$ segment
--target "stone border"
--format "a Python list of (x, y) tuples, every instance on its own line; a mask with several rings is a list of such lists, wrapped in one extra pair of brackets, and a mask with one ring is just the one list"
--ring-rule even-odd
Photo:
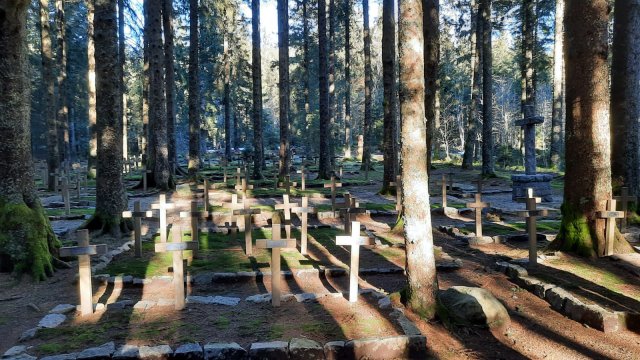
[(529, 291), (549, 303), (553, 309), (571, 319), (589, 327), (608, 333), (616, 332), (622, 330), (634, 330), (636, 331), (640, 329), (640, 313), (635, 313), (616, 311), (610, 311), (605, 309), (601, 306), (596, 304), (589, 305), (582, 302), (569, 292), (554, 284), (544, 282), (536, 278), (529, 275), (527, 270), (522, 266), (502, 261), (498, 261), (496, 264), (497, 269), (508, 276), (513, 283)]

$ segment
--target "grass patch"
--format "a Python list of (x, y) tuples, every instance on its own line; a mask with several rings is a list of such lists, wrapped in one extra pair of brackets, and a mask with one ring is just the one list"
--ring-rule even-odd
[[(71, 208), (70, 210), (70, 214), (73, 215), (90, 215), (94, 213), (95, 209), (91, 208)], [(65, 209), (63, 208), (56, 208), (54, 209), (48, 208), (45, 209), (47, 216), (65, 216)]]

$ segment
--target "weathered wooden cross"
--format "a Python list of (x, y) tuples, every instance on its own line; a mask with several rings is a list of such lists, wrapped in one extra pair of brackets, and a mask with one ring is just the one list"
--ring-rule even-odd
[(437, 185), (441, 185), (442, 199), (442, 207), (445, 208), (447, 207), (447, 188), (452, 189), (453, 185), (452, 178), (448, 178), (447, 174), (442, 174), (442, 179), (440, 182), (436, 182)]
[(272, 224), (272, 240), (264, 239), (260, 239), (256, 240), (256, 247), (263, 249), (271, 249), (272, 258), (271, 263), (271, 273), (272, 295), (272, 305), (279, 308), (281, 300), (281, 288), (280, 284), (281, 278), (281, 267), (280, 250), (283, 248), (289, 248), (296, 249), (296, 240), (287, 238), (285, 239), (281, 239), (281, 231), (280, 224)]
[(152, 211), (142, 211), (141, 208), (140, 201), (134, 201), (134, 211), (126, 211), (122, 213), (123, 218), (133, 218), (134, 226), (134, 245), (135, 257), (140, 258), (142, 253), (141, 236), (141, 219), (145, 217), (153, 217)]
[(153, 210), (159, 210), (160, 241), (166, 244), (167, 240), (167, 210), (175, 208), (175, 204), (166, 202), (166, 194), (162, 193), (159, 196), (159, 203), (155, 203), (151, 205)]
[(351, 233), (352, 231), (351, 227), (353, 219), (358, 214), (362, 214), (366, 213), (366, 208), (360, 208), (356, 198), (351, 196), (349, 193), (344, 195), (345, 202), (344, 207), (339, 211), (343, 212), (344, 222), (344, 228), (346, 233)]
[(279, 188), (284, 187), (287, 195), (290, 195), (290, 190), (292, 185), (293, 186), (295, 190), (296, 185), (297, 187), (297, 182), (291, 182), (290, 179), (290, 175), (285, 175), (284, 180), (284, 182), (278, 182), (278, 186)]
[(66, 177), (62, 178), (62, 197), (64, 202), (65, 210), (65, 215), (69, 216), (71, 214), (70, 207), (70, 201), (69, 185), (68, 180)]
[(232, 215), (230, 220), (231, 224), (238, 224), (241, 217), (239, 216), (236, 218), (239, 220), (233, 221), (234, 217), (233, 211), (239, 209), (243, 209), (244, 207), (243, 205), (238, 202), (238, 195), (236, 194), (232, 194), (231, 196), (232, 198), (230, 203), (223, 203), (223, 208), (230, 209)]
[(546, 209), (537, 210), (537, 204), (541, 203), (541, 198), (533, 196), (533, 189), (529, 188), (527, 191), (527, 197), (518, 199), (518, 202), (524, 202), (526, 205), (526, 210), (517, 212), (518, 216), (527, 218), (526, 220), (529, 238), (529, 267), (532, 268), (537, 265), (537, 236), (536, 221), (537, 217), (545, 216), (549, 215)]
[(603, 252), (603, 256), (609, 256), (614, 254), (615, 233), (616, 225), (616, 219), (620, 218), (624, 218), (626, 212), (620, 211), (616, 211), (616, 199), (612, 199), (607, 201), (607, 210), (597, 213), (598, 218), (604, 219), (606, 220), (605, 231), (605, 248)]
[(244, 216), (244, 225), (246, 256), (253, 256), (252, 249), (253, 245), (252, 240), (252, 226), (253, 222), (251, 216), (262, 213), (260, 209), (251, 209), (247, 198), (245, 198), (243, 202), (243, 207), (240, 209), (234, 209), (232, 214), (239, 216)]
[(143, 191), (146, 192), (148, 188), (148, 174), (151, 174), (152, 172), (151, 170), (147, 170), (146, 168), (146, 164), (145, 166), (142, 166), (140, 171), (142, 176), (143, 184)]
[(304, 161), (301, 166), (301, 169), (296, 172), (299, 174), (301, 174), (301, 189), (303, 192), (306, 188), (305, 181), (306, 169), (305, 171)]
[[(209, 212), (206, 210), (198, 210), (198, 201), (192, 201), (190, 211), (183, 211), (179, 213), (180, 218), (191, 218), (191, 240), (199, 243), (199, 237), (200, 231), (199, 227), (201, 219), (205, 219), (209, 217)], [(195, 249), (193, 252), (193, 257), (197, 256)]]
[(397, 175), (396, 177), (396, 181), (394, 182), (390, 182), (388, 186), (392, 186), (396, 188), (396, 208), (395, 206), (396, 211), (400, 212), (402, 209), (402, 198), (401, 193), (402, 195), (401, 189), (402, 183), (402, 179), (401, 175)]
[(245, 174), (243, 174), (243, 170), (239, 167), (237, 167), (236, 170), (236, 185), (239, 185), (241, 180), (242, 175), (243, 176), (246, 176), (246, 172)]
[(620, 210), (624, 213), (624, 217), (621, 220), (621, 230), (623, 231), (626, 229), (627, 225), (628, 208), (628, 204), (631, 203), (637, 202), (638, 198), (639, 197), (635, 196), (629, 195), (629, 191), (628, 187), (621, 187), (621, 196), (615, 196), (613, 199), (621, 203), (622, 210)]
[(350, 236), (336, 236), (336, 245), (343, 246), (351, 246), (351, 252), (350, 269), (349, 302), (357, 302), (359, 293), (358, 289), (359, 267), (359, 261), (360, 245), (372, 245), (374, 244), (373, 240), (366, 236), (360, 236), (360, 222), (353, 222), (351, 226), (352, 231)]
[(324, 184), (324, 188), (331, 188), (331, 195), (332, 211), (335, 211), (336, 207), (336, 188), (341, 187), (342, 187), (342, 183), (336, 183), (336, 181), (335, 176), (331, 176), (331, 183), (328, 184)]
[(284, 221), (286, 238), (291, 238), (291, 209), (299, 207), (299, 203), (289, 203), (289, 195), (285, 194), (283, 196), (283, 204), (276, 204), (274, 208), (277, 210), (283, 210), (284, 216)]
[(524, 119), (515, 121), (515, 125), (522, 127), (524, 134), (525, 162), (525, 173), (528, 175), (532, 175), (536, 174), (536, 154), (535, 149), (536, 133), (535, 126), (544, 122), (544, 118), (539, 116), (534, 116), (534, 110), (533, 106), (524, 106)]
[(484, 208), (490, 207), (489, 203), (482, 202), (482, 197), (481, 193), (475, 193), (475, 202), (465, 204), (469, 208), (474, 209), (475, 213), (476, 237), (481, 238), (483, 237), (482, 226), (482, 212)]
[(70, 257), (77, 256), (79, 268), (79, 284), (80, 308), (82, 316), (93, 314), (92, 286), (91, 283), (91, 273), (90, 256), (95, 255), (101, 255), (107, 253), (107, 245), (103, 244), (97, 245), (89, 245), (89, 232), (86, 230), (78, 230), (76, 234), (78, 246), (68, 247), (64, 247), (60, 249), (60, 257)]
[(235, 189), (239, 195), (240, 193), (244, 199), (247, 195), (247, 190), (251, 190), (255, 187), (252, 185), (248, 185), (247, 182), (246, 178), (242, 178), (240, 182), (239, 181), (235, 187)]
[(300, 217), (301, 221), (301, 255), (307, 255), (308, 229), (308, 214), (316, 212), (316, 209), (308, 205), (308, 197), (304, 196), (302, 199), (301, 206), (290, 209)]
[(155, 243), (155, 252), (171, 252), (173, 259), (173, 279), (175, 303), (175, 310), (182, 310), (185, 306), (184, 266), (183, 257), (183, 251), (187, 250), (198, 251), (198, 243), (194, 241), (182, 242), (182, 232), (179, 226), (172, 229), (172, 242), (168, 243)]

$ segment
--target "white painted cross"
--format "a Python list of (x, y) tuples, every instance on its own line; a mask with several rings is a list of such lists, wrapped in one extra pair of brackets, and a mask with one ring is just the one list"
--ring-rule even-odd
[(272, 254), (271, 267), (272, 300), (272, 305), (279, 308), (281, 300), (281, 289), (280, 285), (281, 275), (281, 267), (280, 250), (283, 248), (289, 248), (296, 249), (296, 239), (281, 239), (281, 231), (280, 224), (272, 224), (272, 240), (264, 239), (260, 239), (256, 240), (256, 248), (265, 249), (271, 249)]
[(290, 210), (295, 213), (300, 217), (301, 221), (301, 255), (307, 255), (308, 230), (308, 213), (315, 213), (316, 209), (308, 206), (308, 197), (304, 196), (306, 197), (302, 197), (302, 206), (293, 208)]
[(142, 211), (141, 208), (140, 201), (134, 201), (134, 211), (126, 211), (122, 213), (123, 218), (133, 218), (134, 226), (134, 241), (135, 257), (140, 258), (142, 253), (141, 236), (141, 218), (146, 217), (153, 217), (152, 211)]
[(336, 188), (341, 187), (342, 187), (342, 183), (336, 183), (336, 181), (335, 176), (331, 176), (331, 183), (327, 184), (324, 184), (324, 188), (331, 188), (332, 211), (335, 211), (336, 207)]
[(252, 226), (253, 222), (251, 216), (262, 213), (260, 209), (251, 209), (249, 206), (247, 197), (243, 202), (243, 207), (240, 209), (234, 209), (232, 214), (239, 216), (244, 216), (244, 224), (246, 256), (253, 256), (252, 249), (253, 246), (252, 241)]
[(167, 210), (175, 208), (175, 204), (166, 202), (166, 194), (162, 193), (159, 196), (159, 203), (155, 203), (151, 205), (153, 210), (159, 210), (159, 216), (160, 238), (161, 242), (166, 243), (167, 241)]
[(489, 203), (482, 202), (481, 193), (475, 193), (475, 202), (465, 204), (469, 208), (474, 209), (475, 213), (476, 237), (481, 238), (483, 237), (482, 228), (482, 212), (484, 208), (490, 207)]
[(78, 246), (68, 247), (64, 247), (60, 249), (60, 257), (68, 257), (77, 256), (79, 268), (79, 284), (80, 308), (82, 316), (93, 314), (92, 286), (91, 283), (91, 274), (90, 255), (101, 255), (107, 253), (107, 245), (103, 244), (99, 245), (89, 245), (89, 232), (86, 230), (78, 230), (76, 234)]
[(182, 310), (185, 306), (184, 266), (183, 257), (183, 251), (186, 250), (198, 251), (198, 243), (194, 241), (182, 242), (182, 230), (178, 227), (174, 227), (172, 234), (172, 243), (155, 243), (155, 252), (171, 252), (173, 260), (173, 279), (175, 303), (175, 310)]
[(524, 202), (526, 205), (526, 210), (517, 212), (518, 216), (527, 218), (526, 220), (529, 238), (529, 267), (532, 268), (537, 265), (537, 238), (536, 221), (537, 217), (545, 216), (549, 215), (547, 209), (537, 210), (537, 204), (541, 203), (541, 198), (533, 196), (533, 189), (529, 188), (527, 191), (527, 197), (525, 198), (518, 199), (518, 202)]
[(358, 302), (358, 289), (359, 267), (359, 261), (360, 245), (373, 245), (374, 241), (366, 236), (360, 236), (360, 222), (353, 222), (351, 226), (352, 232), (350, 236), (336, 236), (336, 245), (343, 246), (351, 246), (350, 277), (349, 302)]
[(283, 204), (276, 204), (274, 208), (277, 210), (283, 210), (284, 215), (284, 219), (286, 239), (291, 237), (291, 208), (299, 207), (299, 203), (289, 203), (289, 195), (284, 194), (283, 197)]
[(609, 256), (614, 254), (615, 232), (616, 226), (615, 222), (617, 218), (624, 218), (625, 214), (623, 211), (615, 211), (616, 207), (616, 199), (607, 200), (607, 211), (602, 211), (597, 213), (598, 218), (604, 219), (606, 220), (605, 231), (605, 248), (603, 252), (603, 256)]

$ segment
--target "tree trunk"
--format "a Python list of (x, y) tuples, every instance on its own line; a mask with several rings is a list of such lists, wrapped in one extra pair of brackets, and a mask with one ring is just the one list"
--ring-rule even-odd
[(327, 32), (326, 13), (326, 0), (318, 0), (318, 26), (319, 56), (319, 92), (320, 142), (320, 151), (318, 177), (320, 179), (329, 179), (331, 175), (330, 160), (330, 143), (329, 139), (331, 135), (330, 130), (329, 97), (328, 64)]
[[(608, 0), (593, 0), (587, 4), (580, 0), (567, 0), (564, 16), (566, 40), (565, 44), (566, 82), (566, 169), (564, 199), (561, 228), (553, 246), (568, 251), (572, 251), (584, 256), (603, 255), (605, 242), (605, 220), (598, 218), (596, 212), (606, 210), (606, 201), (612, 197), (610, 146), (608, 49)], [(622, 236), (617, 236), (614, 251), (618, 253), (632, 250)]]
[(191, 177), (195, 177), (200, 165), (200, 103), (198, 78), (199, 66), (199, 36), (198, 31), (199, 19), (198, 0), (190, 0), (189, 5), (189, 15), (190, 19), (189, 38), (190, 45), (189, 50), (188, 89), (189, 96), (188, 100), (189, 116), (189, 153), (188, 170)]
[(372, 96), (371, 92), (372, 88), (371, 51), (371, 39), (369, 25), (369, 0), (362, 0), (363, 7), (364, 27), (363, 25), (364, 43), (364, 93), (364, 113), (363, 130), (364, 140), (362, 164), (361, 168), (362, 170), (371, 169), (371, 152), (373, 127), (371, 111), (372, 103)]
[(125, 51), (125, 33), (124, 26), (125, 28), (124, 13), (124, 0), (118, 0), (118, 54), (119, 82), (119, 93), (121, 100), (121, 102), (119, 118), (121, 123), (122, 131), (122, 153), (124, 161), (128, 158), (127, 141), (127, 121), (126, 117), (127, 107), (125, 73), (126, 52)]
[[(144, 17), (143, 36), (143, 64), (142, 109), (143, 130), (142, 147), (143, 158), (147, 166), (147, 170), (153, 170), (153, 159), (155, 159), (155, 152), (153, 144), (153, 136), (151, 136), (151, 125), (149, 115), (149, 73), (150, 49), (149, 45), (150, 21), (148, 11), (148, 5), (143, 0), (143, 13)], [(149, 181), (154, 182), (153, 176)]]
[(563, 20), (564, 6), (564, 0), (556, 0), (555, 29), (553, 77), (553, 95), (552, 128), (550, 151), (550, 163), (553, 168), (559, 169), (561, 164), (562, 142), (562, 125), (564, 122), (564, 112), (565, 108), (564, 95), (565, 91), (564, 74), (564, 56), (563, 52), (564, 34), (564, 24)]
[(166, 113), (165, 90), (164, 61), (164, 51), (162, 37), (162, 2), (147, 0), (149, 23), (149, 35), (148, 39), (149, 53), (149, 106), (150, 132), (153, 139), (152, 145), (154, 154), (153, 165), (148, 168), (153, 170), (154, 186), (161, 190), (169, 190), (173, 185), (169, 164)]
[(483, 114), (483, 132), (482, 155), (482, 176), (494, 176), (494, 163), (493, 150), (494, 145), (493, 136), (493, 115), (492, 111), (493, 101), (493, 90), (492, 86), (493, 82), (492, 73), (492, 41), (491, 37), (492, 31), (491, 6), (491, 0), (480, 0), (481, 7), (483, 32), (482, 41), (483, 45), (482, 54), (482, 74), (483, 106), (482, 110)]
[(173, 0), (163, 0), (162, 6), (164, 38), (165, 39), (164, 50), (165, 84), (166, 106), (167, 116), (166, 120), (167, 124), (168, 154), (170, 170), (173, 175), (177, 166), (176, 147), (175, 124), (176, 117), (174, 104), (175, 102), (175, 93), (174, 88), (175, 84), (174, 75), (174, 51), (173, 12)]
[[(58, 148), (58, 141), (55, 108), (55, 81), (53, 73), (53, 54), (50, 33), (49, 10), (49, 0), (40, 0), (40, 23), (42, 70), (42, 76), (43, 86), (45, 90), (44, 97), (44, 116), (47, 126), (47, 168), (49, 176), (48, 183), (48, 190), (51, 191), (55, 190), (55, 178), (53, 174), (59, 169), (60, 163)], [(89, 42), (93, 41), (89, 36)]]
[(227, 13), (230, 10), (224, 9), (224, 26), (223, 53), (224, 69), (223, 102), (225, 111), (224, 112), (225, 140), (225, 156), (228, 161), (232, 161), (232, 150), (233, 146), (232, 141), (231, 107), (231, 95), (230, 91), (231, 71), (231, 63), (229, 38), (231, 22)]
[(425, 69), (425, 108), (427, 133), (426, 137), (427, 155), (427, 168), (430, 172), (432, 161), (432, 145), (434, 138), (434, 133), (436, 126), (439, 122), (438, 100), (439, 82), (438, 72), (440, 51), (439, 50), (440, 43), (439, 26), (439, 0), (423, 0), (423, 16), (425, 47), (425, 57), (424, 61)]
[[(53, 257), (59, 244), (38, 198), (33, 177), (30, 132), (30, 83), (26, 76), (28, 62), (25, 51), (25, 35), (26, 13), (30, 2), (25, 0), (0, 0), (0, 7), (2, 14), (0, 18), (0, 115), (0, 155), (0, 211), (0, 268), (5, 271), (13, 271), (18, 274), (28, 272), (37, 280), (43, 280), (53, 273)], [(48, 11), (47, 2), (42, 1), (41, 10)]]
[(612, 152), (611, 157), (613, 180), (632, 188), (632, 192), (636, 195), (640, 194), (640, 156), (639, 152), (640, 92), (640, 0), (616, 0), (615, 11), (613, 49), (611, 76), (611, 125), (612, 131), (611, 142)]
[[(252, 115), (253, 121), (253, 129), (254, 135), (253, 139), (254, 155), (253, 178), (257, 180), (263, 179), (262, 165), (264, 161), (263, 136), (262, 129), (262, 78), (261, 55), (260, 14), (260, 0), (252, 0), (252, 74), (253, 86), (252, 90), (253, 106), (253, 111)], [(305, 60), (305, 90), (305, 113), (308, 112), (308, 80), (307, 72), (308, 66)], [(305, 27), (307, 31), (306, 8), (306, 3), (305, 1), (303, 14)], [(308, 49), (305, 47), (304, 52), (305, 58), (308, 58)], [(305, 46), (307, 45), (306, 33), (305, 35)]]
[(335, 17), (335, 0), (329, 0), (329, 10), (328, 14), (329, 24), (329, 85), (329, 106), (330, 130), (331, 135), (329, 148), (330, 152), (330, 160), (332, 169), (335, 169), (335, 143), (337, 139), (336, 132), (336, 118), (337, 114), (336, 103), (336, 53), (335, 46), (336, 42), (335, 33), (336, 22)]
[[(88, 163), (88, 176), (95, 179), (96, 173), (97, 145), (96, 120), (96, 105), (95, 72), (95, 57), (94, 34), (94, 0), (86, 0), (87, 8), (87, 43), (88, 65), (87, 78), (88, 100), (87, 110), (89, 133), (90, 133)], [(55, 141), (57, 147), (57, 136), (50, 125), (48, 133), (48, 143)], [(49, 185), (51, 191), (52, 181), (50, 178)], [(54, 141), (51, 136), (56, 136)], [(48, 0), (45, 0), (48, 4)]]
[(56, 0), (57, 49), (57, 60), (58, 70), (57, 85), (58, 89), (57, 108), (58, 144), (59, 158), (65, 169), (65, 171), (69, 171), (71, 158), (69, 158), (70, 150), (69, 127), (67, 95), (67, 53), (64, 5), (64, 0)]
[(425, 156), (427, 152), (426, 143), (424, 72), (424, 54), (421, 47), (414, 44), (424, 44), (422, 0), (401, 0), (399, 7), (399, 52), (400, 74), (400, 110), (402, 115), (401, 140), (402, 202), (403, 209), (404, 235), (406, 247), (406, 269), (408, 285), (408, 305), (421, 316), (430, 319), (435, 315), (438, 286), (437, 282), (429, 201), (427, 162)]
[(478, 121), (480, 105), (480, 88), (481, 80), (480, 63), (481, 33), (482, 29), (481, 22), (481, 14), (477, 5), (476, 0), (471, 0), (470, 13), (471, 11), (471, 27), (470, 32), (471, 54), (471, 93), (468, 112), (467, 125), (463, 158), (462, 165), (462, 169), (473, 169), (474, 154), (477, 142)]
[(524, 89), (524, 94), (522, 108), (523, 109), (522, 114), (526, 116), (524, 109), (528, 106), (532, 108), (535, 114), (536, 98), (534, 83), (534, 70), (535, 44), (536, 46), (535, 35), (536, 18), (535, 9), (535, 0), (523, 0), (522, 11), (522, 28), (523, 34), (522, 49), (523, 61), (522, 59), (523, 72), (522, 70)]
[(122, 211), (127, 207), (127, 199), (122, 178), (122, 127), (120, 115), (121, 100), (120, 91), (120, 70), (118, 58), (118, 41), (117, 0), (95, 0), (95, 17), (94, 21), (96, 58), (101, 60), (96, 62), (96, 108), (97, 119), (96, 128), (98, 140), (96, 192), (96, 206), (94, 216), (85, 226), (90, 229), (99, 229), (104, 233), (110, 233), (118, 237), (121, 229), (126, 230), (121, 215)]
[(289, 172), (290, 165), (289, 122), (289, 107), (290, 103), (289, 84), (289, 35), (288, 12), (288, 0), (277, 0), (278, 22), (279, 70), (279, 125), (280, 133), (279, 156), (279, 178), (283, 179)]
[(345, 110), (345, 116), (344, 120), (345, 124), (345, 147), (344, 158), (351, 158), (351, 146), (352, 142), (351, 127), (352, 123), (351, 114), (351, 82), (350, 59), (350, 35), (351, 13), (351, 0), (344, 0), (345, 5), (344, 10), (344, 35), (345, 39), (344, 58), (345, 86), (345, 104), (344, 102)]
[(395, 61), (396, 55), (395, 48), (396, 44), (395, 33), (395, 0), (383, 0), (383, 7), (382, 61), (383, 69), (384, 101), (384, 166), (383, 181), (381, 193), (385, 194), (389, 192), (389, 182), (395, 182), (397, 150), (395, 146), (396, 133), (395, 132), (397, 128), (396, 123), (397, 119), (396, 110), (396, 66)]

